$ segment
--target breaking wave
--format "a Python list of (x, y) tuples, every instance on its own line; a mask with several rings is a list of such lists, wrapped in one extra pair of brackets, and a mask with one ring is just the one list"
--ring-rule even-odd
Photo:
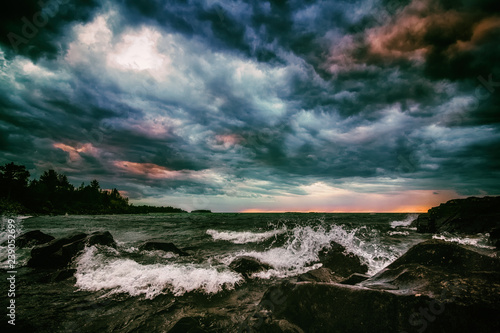
[(391, 222), (390, 224), (392, 228), (401, 227), (409, 227), (412, 222), (418, 217), (418, 214), (408, 214), (405, 218), (404, 220), (396, 221)]
[(286, 229), (281, 229), (264, 232), (254, 232), (246, 231), (242, 232), (232, 231), (220, 231), (209, 229), (205, 233), (212, 236), (213, 240), (218, 240), (227, 241), (231, 242), (235, 244), (242, 244), (260, 242), (264, 241), (275, 236), (286, 232)]
[(147, 265), (139, 264), (135, 260), (110, 257), (93, 246), (85, 249), (82, 255), (77, 259), (76, 286), (83, 290), (95, 291), (102, 290), (109, 290), (111, 294), (120, 293), (127, 293), (132, 296), (144, 295), (147, 299), (151, 299), (161, 294), (168, 293), (178, 296), (188, 292), (201, 292), (207, 294), (213, 294), (226, 289), (232, 289), (243, 280), (240, 274), (223, 269), (218, 269), (214, 267), (205, 267), (194, 264), (155, 264)]
[(332, 241), (340, 244), (346, 248), (346, 252), (352, 253), (360, 257), (361, 261), (369, 267), (369, 274), (374, 274), (396, 259), (407, 250), (410, 246), (398, 246), (383, 244), (379, 231), (365, 226), (351, 229), (342, 225), (332, 225), (327, 228), (323, 226), (297, 226), (288, 232), (288, 239), (283, 246), (262, 251), (251, 251), (245, 250), (221, 257), (218, 259), (226, 265), (239, 256), (251, 256), (271, 265), (273, 269), (253, 275), (261, 278), (284, 277), (297, 275), (321, 266), (318, 262), (319, 258), (319, 253), (322, 249), (330, 247)]
[(478, 234), (475, 236), (459, 236), (448, 234), (442, 234), (440, 235), (433, 235), (432, 237), (433, 239), (444, 240), (444, 241), (457, 243), (462, 245), (466, 245), (473, 246), (478, 248), (491, 249), (495, 249), (495, 247), (488, 243), (488, 234)]

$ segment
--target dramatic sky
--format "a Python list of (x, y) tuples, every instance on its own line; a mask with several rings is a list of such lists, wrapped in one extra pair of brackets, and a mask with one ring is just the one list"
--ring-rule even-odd
[(454, 197), (500, 195), (500, 2), (496, 0), (443, 0), (229, 1), (94, 0), (82, 1), (56, 0), (29, 1), (13, 1), (0, 12), (0, 164), (11, 162), (26, 165), (33, 178), (50, 168), (65, 174), (75, 186), (96, 178), (103, 188), (119, 188), (136, 204), (175, 205), (188, 210), (206, 208), (215, 211), (421, 211)]

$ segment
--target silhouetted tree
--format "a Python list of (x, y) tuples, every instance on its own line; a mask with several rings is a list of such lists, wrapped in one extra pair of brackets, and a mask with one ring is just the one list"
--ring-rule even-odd
[(28, 182), (30, 174), (24, 166), (10, 163), (0, 167), (0, 213), (10, 211), (27, 213), (60, 214), (68, 213), (79, 214), (139, 213), (160, 212), (185, 212), (181, 209), (170, 207), (134, 206), (128, 203), (128, 198), (122, 196), (116, 188), (109, 190), (102, 190), (97, 179), (92, 180), (89, 185), (82, 184), (77, 189), (69, 182), (66, 175), (60, 174), (53, 170), (47, 170), (37, 179)]
[(2, 190), (0, 194), (0, 197), (4, 197), (8, 200), (19, 201), (23, 201), (23, 196), (27, 190), (28, 182), (30, 175), (25, 166), (21, 165), (17, 165), (12, 162), (3, 166), (0, 166), (0, 187)]

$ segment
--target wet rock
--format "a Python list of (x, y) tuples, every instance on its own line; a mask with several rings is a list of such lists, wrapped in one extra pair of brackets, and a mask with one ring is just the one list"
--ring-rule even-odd
[(329, 248), (322, 250), (319, 254), (319, 258), (324, 268), (328, 268), (334, 272), (338, 276), (345, 278), (349, 276), (354, 273), (364, 273), (368, 271), (368, 267), (364, 264), (362, 264), (360, 258), (354, 254), (350, 253), (341, 245), (335, 242), (332, 242)]
[(52, 236), (44, 233), (39, 230), (34, 230), (25, 233), (16, 238), (16, 243), (15, 243), (17, 247), (21, 248), (44, 244), (49, 242), (53, 240), (55, 238)]
[(99, 232), (100, 231), (96, 232), (95, 232), (88, 236), (86, 243), (88, 246), (95, 245), (101, 245), (108, 246), (114, 248), (116, 248), (116, 243), (109, 231)]
[[(302, 282), (294, 284), (283, 284), (271, 287), (265, 294), (259, 305), (262, 310), (259, 331), (279, 332), (273, 323), (277, 320), (286, 320), (307, 332), (423, 332), (495, 332), (500, 330), (500, 284), (500, 260), (470, 250), (463, 246), (438, 240), (430, 240), (416, 245), (401, 257), (379, 273), (356, 286), (333, 283)], [(274, 296), (278, 293), (283, 296), (279, 303)]]
[(325, 283), (334, 282), (339, 282), (343, 280), (343, 278), (337, 275), (331, 270), (327, 268), (323, 267), (317, 269), (309, 271), (303, 274), (299, 275), (298, 279), (299, 283), (300, 281), (319, 282), (327, 282)]
[(41, 268), (61, 268), (67, 266), (75, 256), (87, 246), (92, 245), (100, 245), (116, 247), (116, 243), (109, 232), (96, 232), (89, 235), (82, 233), (77, 233), (66, 237), (55, 239), (45, 244), (34, 247), (31, 252), (31, 258), (28, 262), (28, 267)]
[(273, 267), (268, 264), (264, 263), (257, 259), (252, 257), (246, 256), (242, 256), (235, 259), (230, 263), (229, 267), (236, 272), (241, 273), (244, 277), (248, 278), (251, 274), (267, 270)]
[(467, 304), (488, 302), (500, 304), (500, 286), (496, 281), (500, 281), (500, 260), (473, 251), (461, 245), (440, 240), (430, 240), (415, 245), (403, 255), (383, 270), (360, 284), (363, 286), (374, 289), (389, 289), (390, 285), (398, 289), (424, 294), (433, 297), (445, 293), (449, 298), (466, 299)]
[(189, 254), (182, 250), (178, 248), (172, 243), (166, 242), (159, 240), (150, 240), (152, 241), (148, 241), (141, 245), (139, 247), (140, 250), (145, 250), (149, 251), (156, 250), (161, 250), (167, 252), (171, 252), (177, 254), (181, 256), (188, 256)]
[(364, 281), (370, 277), (369, 275), (357, 273), (353, 273), (347, 278), (342, 281), (341, 280), (341, 284), (354, 285)]
[(183, 317), (167, 332), (170, 333), (206, 333), (207, 331), (202, 328), (201, 321), (202, 317)]
[[(267, 314), (276, 320), (284, 319), (297, 326), (306, 332), (412, 332), (416, 331), (437, 332), (455, 332), (459, 331), (488, 332), (497, 331), (500, 327), (500, 319), (495, 315), (499, 308), (483, 304), (468, 305), (450, 300), (424, 296), (410, 295), (394, 291), (371, 290), (359, 287), (337, 284), (311, 283), (300, 283), (289, 287), (284, 293), (286, 298), (284, 304), (277, 304), (267, 310)], [(269, 289), (264, 296), (261, 303), (270, 303), (268, 296), (275, 289), (284, 287), (278, 286)], [(266, 332), (268, 323), (264, 321), (258, 331)]]
[(490, 232), (494, 228), (500, 227), (500, 197), (485, 197), (481, 198), (473, 197), (465, 199), (454, 199), (440, 205), (440, 206), (431, 208), (427, 214), (421, 214), (415, 223), (418, 232), (427, 233), (446, 232), (463, 233), (467, 234), (484, 233)]
[(264, 313), (258, 313), (255, 319), (246, 323), (246, 325), (242, 325), (238, 331), (239, 332), (249, 332), (272, 333), (306, 333), (301, 328), (293, 324), (286, 320), (282, 319), (274, 319), (268, 316)]
[(434, 223), (433, 220), (432, 222), (428, 213), (423, 213), (418, 216), (417, 219), (412, 222), (411, 227), (416, 227), (418, 232), (423, 233), (432, 233), (436, 232), (436, 228)]
[(71, 261), (72, 257), (67, 257), (69, 253), (66, 250), (63, 255), (63, 246), (69, 245), (83, 240), (88, 236), (84, 233), (77, 233), (69, 236), (53, 240), (45, 244), (34, 247), (31, 252), (31, 258), (28, 262), (28, 267), (49, 268), (54, 268), (63, 267)]

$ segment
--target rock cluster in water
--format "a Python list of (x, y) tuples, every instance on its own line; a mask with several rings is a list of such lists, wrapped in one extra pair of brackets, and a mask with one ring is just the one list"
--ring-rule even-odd
[(28, 262), (28, 267), (41, 268), (63, 268), (70, 264), (73, 258), (83, 250), (85, 246), (98, 245), (104, 245), (116, 248), (116, 244), (111, 234), (107, 231), (105, 232), (95, 232), (91, 234), (80, 233), (76, 233), (72, 235), (58, 239), (54, 239), (48, 242), (34, 247), (31, 251), (31, 258)]
[(271, 287), (262, 298), (258, 311), (242, 325), (241, 331), (272, 332), (444, 332), (496, 332), (500, 330), (500, 283), (500, 260), (473, 251), (459, 245), (438, 240), (431, 240), (416, 245), (400, 258), (379, 273), (355, 286), (332, 282), (328, 283), (308, 282), (284, 283)]

